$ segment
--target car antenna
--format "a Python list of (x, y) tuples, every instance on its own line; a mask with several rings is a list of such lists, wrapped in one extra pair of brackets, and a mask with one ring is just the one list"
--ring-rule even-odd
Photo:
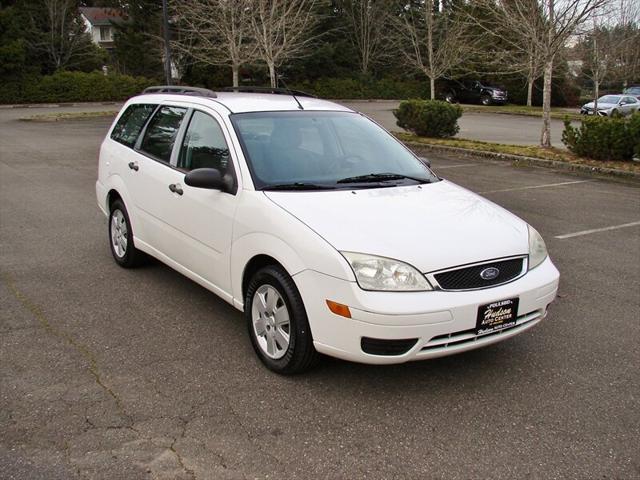
[(284, 81), (281, 76), (279, 78), (278, 76), (278, 81), (282, 84), (289, 94), (291, 95), (298, 105), (299, 110), (304, 110), (304, 108), (295, 95), (294, 91), (290, 90)]

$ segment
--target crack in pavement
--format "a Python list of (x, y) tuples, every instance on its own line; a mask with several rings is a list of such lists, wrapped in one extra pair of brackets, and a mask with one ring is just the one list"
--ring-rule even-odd
[(56, 337), (66, 342), (83, 357), (84, 357), (88, 364), (87, 369), (94, 378), (96, 383), (113, 399), (121, 415), (127, 419), (133, 425), (133, 419), (126, 411), (120, 398), (110, 387), (103, 382), (97, 363), (96, 359), (92, 352), (83, 344), (76, 340), (73, 336), (50, 323), (41, 309), (19, 290), (8, 272), (1, 272), (0, 275), (10, 291), (17, 300), (28, 310), (47, 332)]

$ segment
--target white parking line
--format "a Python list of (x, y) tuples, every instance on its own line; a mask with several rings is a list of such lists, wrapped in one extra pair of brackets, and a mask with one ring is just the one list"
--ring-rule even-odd
[(595, 233), (636, 226), (640, 226), (640, 221), (635, 221), (637, 222), (633, 222), (619, 225), (600, 228), (587, 230), (556, 236), (554, 237), (560, 239), (565, 239)]
[(519, 187), (510, 188), (504, 189), (479, 192), (477, 193), (484, 194), (491, 193), (506, 192), (522, 190), (534, 189), (552, 187), (560, 186), (577, 184), (594, 182), (596, 180), (584, 180), (582, 181), (572, 181), (556, 183), (539, 185)]

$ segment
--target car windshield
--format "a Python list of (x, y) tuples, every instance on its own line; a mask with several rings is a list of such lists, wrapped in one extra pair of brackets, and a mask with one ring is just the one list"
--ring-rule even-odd
[(231, 120), (240, 139), (256, 188), (266, 190), (322, 190), (342, 188), (364, 188), (412, 185), (437, 181), (437, 177), (402, 144), (373, 122), (359, 114), (351, 112), (317, 111), (285, 111), (232, 114)]
[(617, 104), (620, 100), (621, 96), (611, 95), (607, 95), (603, 96), (598, 99), (598, 103)]

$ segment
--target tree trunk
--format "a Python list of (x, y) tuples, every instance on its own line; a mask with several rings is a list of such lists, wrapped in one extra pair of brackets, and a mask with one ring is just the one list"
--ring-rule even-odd
[(232, 65), (232, 81), (233, 87), (238, 87), (239, 85), (239, 66), (237, 65)]
[(532, 106), (532, 92), (534, 80), (532, 78), (528, 78), (527, 83), (527, 106), (530, 107)]
[(275, 70), (275, 66), (273, 62), (268, 62), (268, 64), (270, 79), (271, 87), (276, 89), (277, 85), (276, 74)]
[(543, 122), (540, 145), (546, 148), (551, 148), (551, 143), (550, 120), (552, 79), (554, 58), (552, 57), (545, 61), (544, 70), (543, 105)]
[(435, 80), (434, 76), (429, 78), (430, 82), (430, 99), (433, 100), (435, 99)]
[(597, 78), (594, 82), (594, 115), (597, 116), (598, 114), (598, 108), (599, 88), (599, 83), (600, 83), (598, 79)]

